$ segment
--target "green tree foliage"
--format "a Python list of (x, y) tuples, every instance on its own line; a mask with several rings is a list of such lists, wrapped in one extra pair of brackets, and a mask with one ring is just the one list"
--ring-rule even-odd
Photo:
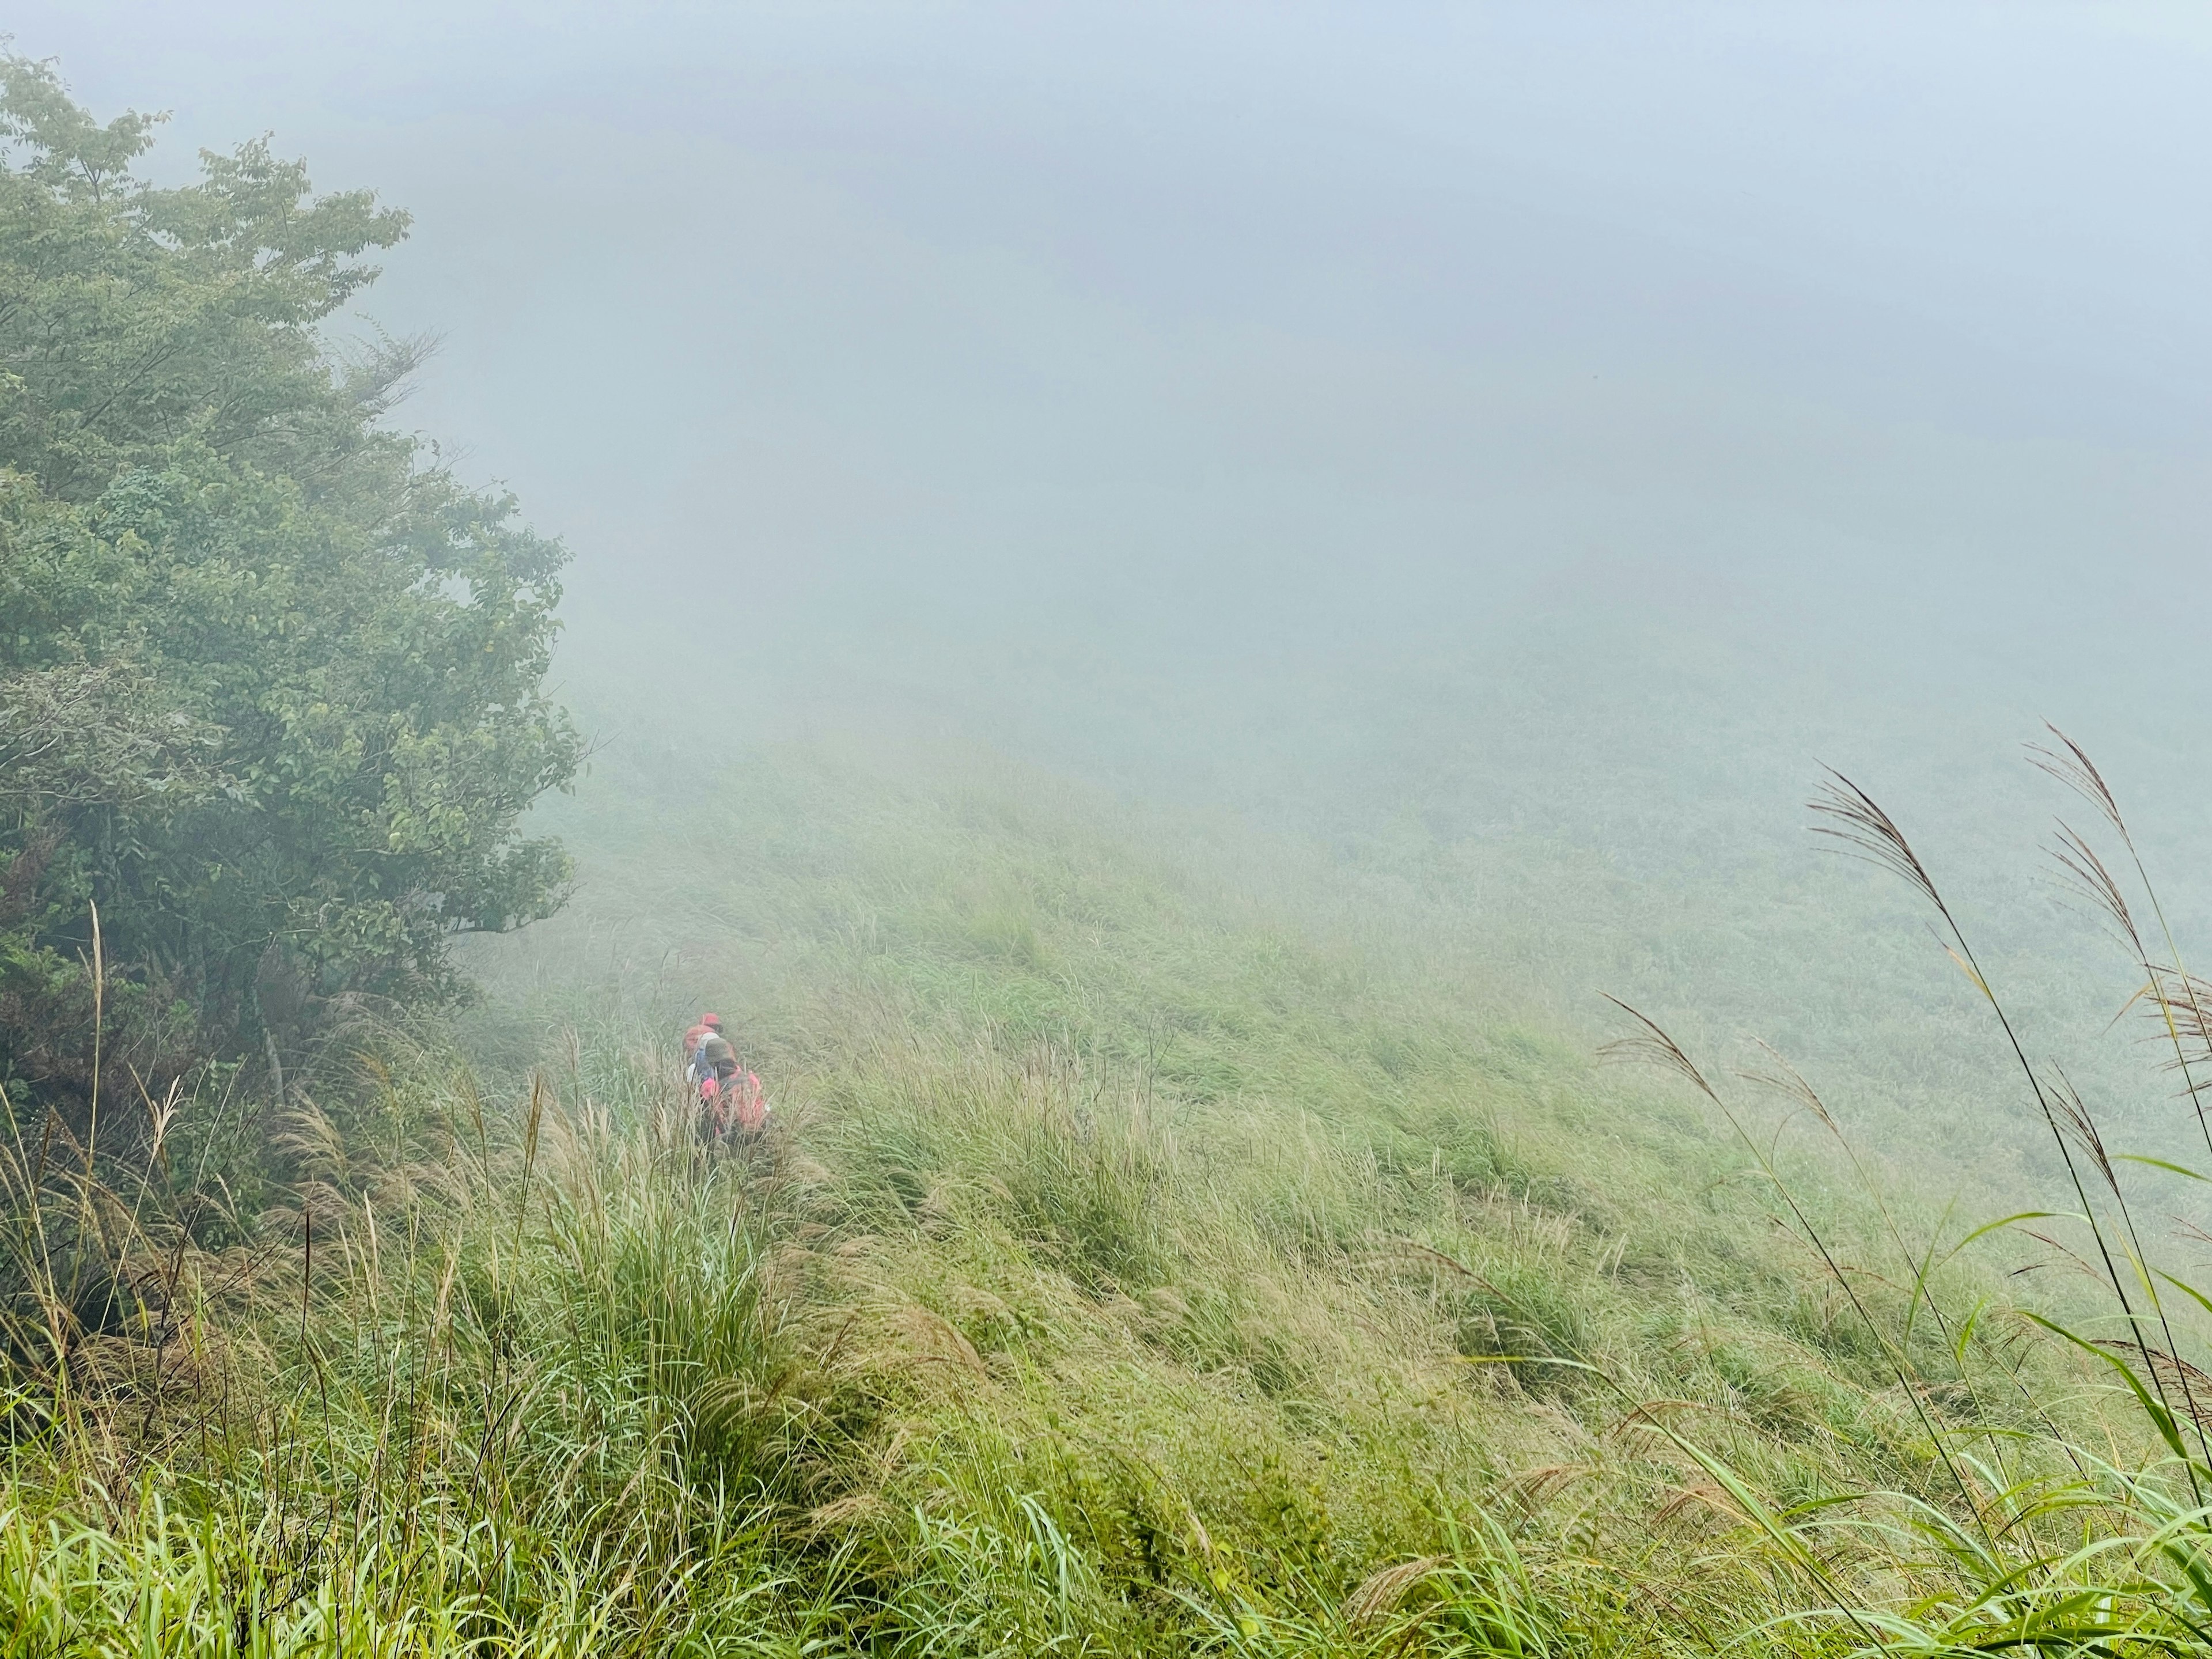
[(127, 1094), (201, 1062), (289, 1052), (367, 1002), (449, 997), (455, 932), (514, 927), (558, 908), (569, 868), (558, 845), (517, 836), (523, 810), (574, 773), (580, 738), (544, 691), (563, 550), (515, 523), (512, 499), (465, 489), (422, 442), (381, 422), (422, 346), (393, 342), (347, 354), (322, 329), (377, 273), (364, 258), (399, 241), (408, 222), (364, 191), (313, 196), (304, 168), (253, 143), (227, 156), (204, 152), (197, 183), (161, 189), (132, 174), (157, 119), (135, 112), (98, 125), (44, 64), (0, 58), (0, 1074), (18, 1102), (90, 1095), (92, 911), (98, 905), (106, 967), (107, 1052)]

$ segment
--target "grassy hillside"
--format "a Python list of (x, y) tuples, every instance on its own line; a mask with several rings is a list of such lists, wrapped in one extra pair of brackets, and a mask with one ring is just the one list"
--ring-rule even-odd
[(2088, 742), (2129, 807), (2185, 951), (2212, 920), (2186, 834), (2197, 738), (2184, 714), (2115, 678), (2090, 695), (2026, 685), (1983, 663), (1869, 656), (1847, 642), (1659, 605), (1502, 617), (1447, 648), (1304, 650), (1277, 660), (1195, 652), (1171, 662), (1041, 627), (1033, 637), (866, 634), (820, 629), (766, 642), (762, 662), (736, 684), (657, 652), (662, 634), (585, 621), (568, 692), (611, 746), (583, 797), (555, 815), (570, 837), (602, 848), (581, 903), (606, 927), (622, 916), (664, 945), (710, 934), (630, 893), (629, 848), (666, 864), (665, 830), (614, 831), (615, 802), (685, 755), (829, 745), (837, 732), (896, 732), (905, 750), (964, 773), (976, 743), (1033, 769), (1012, 792), (1027, 799), (1044, 775), (1090, 787), (1081, 813), (1106, 812), (1144, 845), (1170, 848), (1197, 888), (1255, 897), (1278, 921), (1407, 968), (1407, 986), (1445, 984), (1462, 1004), (1531, 1018), (1586, 1048), (1608, 1029), (1601, 991), (1625, 997), (1731, 1065), (1757, 1066), (1763, 1040), (1806, 1070), (1856, 1142), (1942, 1201), (1981, 1209), (2064, 1193), (2061, 1164), (2023, 1109), (2005, 1045), (1969, 982), (1929, 941), (1912, 895), (1811, 835), (1806, 803), (1832, 762), (1895, 809), (1952, 898), (2033, 1054), (2060, 1056), (2130, 1149), (2173, 1159), (2203, 1149), (2193, 1117), (2144, 1060), (2135, 1021), (2113, 1022), (2142, 976), (2052, 879), (2049, 836), (2078, 805), (2023, 753), (2048, 714)]
[[(490, 994), (462, 1035), (360, 1031), (361, 1058), (287, 1109), (185, 1102), (155, 1166), (19, 1206), (18, 1396), (0, 1547), (9, 1652), (257, 1652), (1534, 1653), (1858, 1650), (1897, 1616), (1923, 1649), (2027, 1627), (1990, 1581), (2058, 1607), (2088, 1570), (2051, 1563), (2085, 1534), (2133, 1587), (2106, 1607), (2172, 1623), (2193, 1592), (2138, 1540), (2187, 1498), (2184, 1477), (2131, 1478), (2158, 1438), (2089, 1360), (2008, 1313), (2000, 1282), (1966, 1260), (1912, 1290), (1930, 1218), (1853, 1195), (1833, 1155), (1785, 1156), (1786, 1198), (1756, 1156), (1781, 1109), (1744, 1096), (1749, 1143), (1676, 1079), (1598, 1066), (1547, 1012), (1394, 952), (1389, 919), (1292, 902), (1296, 855), (1231, 825), (1175, 827), (1000, 763), (806, 746), (757, 752), (678, 787), (614, 759), (571, 816), (589, 885), (568, 917), (479, 954)], [(694, 1145), (673, 1073), (672, 1032), (711, 998), (775, 1099), (775, 1133), (750, 1157), (707, 1156)], [(65, 1237), (80, 1258), (120, 1263), (125, 1304), (79, 1343), (47, 1339), (35, 1271)], [(217, 1248), (193, 1206), (227, 1201), (217, 1172), (274, 1145), (288, 1179)]]

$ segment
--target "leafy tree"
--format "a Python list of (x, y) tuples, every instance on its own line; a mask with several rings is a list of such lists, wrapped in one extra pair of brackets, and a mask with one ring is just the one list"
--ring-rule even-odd
[(106, 1050), (127, 1094), (198, 1064), (290, 1054), (369, 1000), (435, 1001), (459, 990), (447, 951), (457, 931), (512, 928), (558, 908), (569, 870), (558, 845), (516, 833), (529, 803), (573, 777), (580, 738), (544, 690), (563, 550), (517, 524), (511, 498), (468, 489), (420, 442), (381, 419), (423, 352), (416, 342), (340, 352), (322, 329), (378, 273), (366, 258), (401, 240), (408, 222), (364, 191), (313, 196), (305, 169), (252, 143), (228, 155), (204, 153), (197, 183), (160, 189), (132, 174), (159, 119), (133, 112), (101, 125), (73, 102), (49, 66), (0, 57), (0, 1075), (18, 1105), (89, 1095), (95, 904), (106, 967)]

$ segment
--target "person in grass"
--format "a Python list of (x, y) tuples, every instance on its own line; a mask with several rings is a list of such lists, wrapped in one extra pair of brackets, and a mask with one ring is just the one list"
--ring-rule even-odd
[(684, 1034), (687, 1079), (696, 1088), (702, 1107), (702, 1132), (708, 1139), (719, 1141), (737, 1134), (754, 1137), (764, 1128), (769, 1109), (759, 1079), (741, 1062), (724, 1032), (720, 1016), (708, 1012)]
[(706, 1012), (685, 1031), (683, 1040), (683, 1060), (688, 1073), (692, 1065), (701, 1044), (708, 1035), (720, 1033), (722, 1026), (721, 1018), (718, 1013)]
[(769, 1110), (761, 1083), (757, 1075), (739, 1060), (734, 1073), (720, 1082), (715, 1102), (715, 1133), (720, 1139), (742, 1138), (749, 1139), (760, 1135), (764, 1129)]
[(732, 1074), (737, 1066), (735, 1049), (724, 1034), (720, 1016), (709, 1012), (685, 1033), (685, 1054), (687, 1078), (702, 1087)]

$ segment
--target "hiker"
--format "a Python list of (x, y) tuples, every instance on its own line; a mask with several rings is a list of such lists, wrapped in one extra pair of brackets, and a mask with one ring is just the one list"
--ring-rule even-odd
[(700, 1131), (709, 1141), (721, 1141), (735, 1134), (751, 1138), (765, 1127), (769, 1109), (759, 1079), (742, 1063), (723, 1030), (720, 1016), (709, 1012), (685, 1033), (686, 1079), (696, 1086), (701, 1109)]
[(718, 1013), (708, 1012), (702, 1014), (698, 1021), (686, 1030), (683, 1040), (683, 1059), (688, 1075), (701, 1044), (708, 1035), (720, 1033), (722, 1026), (721, 1018)]
[(720, 1137), (740, 1136), (749, 1138), (759, 1135), (765, 1127), (769, 1109), (759, 1079), (740, 1060), (734, 1073), (720, 1082), (716, 1103), (716, 1129)]
[(686, 1033), (687, 1074), (692, 1081), (701, 1085), (703, 1094), (708, 1086), (733, 1074), (737, 1069), (737, 1053), (724, 1034), (720, 1016), (710, 1013), (704, 1015), (699, 1024)]

